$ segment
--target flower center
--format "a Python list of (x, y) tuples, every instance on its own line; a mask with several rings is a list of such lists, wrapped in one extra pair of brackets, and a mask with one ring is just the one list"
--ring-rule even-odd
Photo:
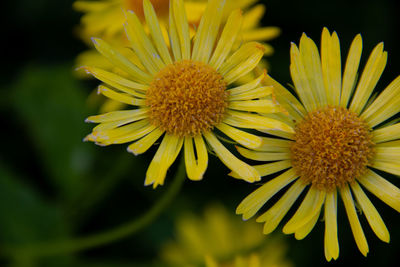
[(309, 113), (295, 128), (295, 140), (291, 147), (292, 163), (297, 173), (306, 184), (311, 183), (319, 189), (326, 191), (331, 191), (346, 184), (352, 182), (363, 174), (369, 161), (370, 161), (373, 155), (373, 147), (372, 136), (366, 123), (359, 118), (355, 113), (341, 107), (333, 107), (329, 106)]
[(184, 60), (167, 66), (158, 73), (155, 77), (146, 93), (146, 104), (150, 107), (149, 118), (152, 123), (168, 133), (180, 136), (194, 136), (211, 129), (220, 122), (223, 118), (227, 103), (228, 92), (226, 90), (226, 83), (221, 75), (211, 67), (203, 63), (189, 60)]
[[(124, 5), (126, 9), (134, 11), (137, 16), (141, 19), (143, 20), (144, 19), (143, 0), (124, 0)], [(150, 0), (156, 13), (159, 17), (165, 17), (168, 15), (169, 7), (169, 0)]]

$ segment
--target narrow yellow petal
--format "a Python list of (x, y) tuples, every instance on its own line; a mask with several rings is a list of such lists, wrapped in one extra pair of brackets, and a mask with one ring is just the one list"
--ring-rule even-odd
[(273, 100), (268, 100), (262, 99), (264, 100), (258, 100), (236, 101), (230, 101), (228, 104), (228, 108), (234, 110), (263, 113), (278, 113), (283, 111), (281, 107), (276, 104)]
[(124, 103), (129, 105), (138, 106), (145, 106), (145, 100), (143, 99), (136, 98), (124, 93), (119, 93), (113, 90), (112, 89), (102, 85), (101, 84), (98, 88), (98, 94), (102, 94), (107, 97), (118, 102)]
[(389, 125), (389, 126), (377, 129), (372, 132), (373, 134), (373, 140), (375, 143), (379, 143), (400, 139), (400, 123), (395, 123), (397, 124)]
[[(190, 180), (201, 180), (205, 171), (206, 171), (208, 158), (208, 154), (199, 152), (199, 150), (206, 149), (204, 143), (201, 136), (198, 136), (196, 146), (197, 156), (198, 160), (196, 161), (195, 153), (193, 145), (193, 139), (195, 138), (189, 137), (185, 137), (184, 144), (185, 161), (187, 174)], [(198, 138), (201, 138), (201, 141), (199, 142)]]
[(254, 114), (228, 110), (224, 121), (225, 123), (241, 128), (247, 128), (271, 130), (279, 130), (291, 133), (294, 133), (294, 131), (291, 127), (284, 123), (280, 121), (262, 116)]
[(264, 50), (263, 46), (258, 43), (252, 42), (253, 43), (248, 43), (242, 46), (221, 66), (220, 73), (224, 76), (224, 80), (229, 84), (233, 83), (233, 82), (242, 77), (251, 71), (256, 67), (263, 56)]
[(259, 181), (260, 177), (256, 170), (252, 167), (237, 158), (227, 149), (223, 146), (213, 133), (209, 132), (206, 132), (203, 134), (207, 141), (213, 149), (221, 161), (230, 169), (238, 174), (242, 179), (246, 181), (251, 182)]
[(315, 214), (319, 214), (322, 206), (325, 200), (325, 196), (326, 196), (325, 192), (319, 190), (313, 187), (311, 187), (308, 192), (302, 203), (296, 212), (290, 220), (286, 224), (283, 229), (284, 234), (289, 234), (294, 233), (314, 218)]
[(143, 5), (144, 13), (146, 20), (148, 26), (149, 26), (151, 37), (153, 38), (154, 42), (155, 45), (165, 65), (172, 64), (172, 60), (167, 46), (165, 42), (157, 16), (151, 3), (149, 0), (144, 0)]
[[(334, 192), (330, 192), (326, 194), (325, 209), (325, 245), (327, 250), (328, 250), (331, 257), (336, 260), (339, 255), (339, 248), (337, 228), (337, 194), (335, 190)], [(330, 260), (327, 258), (328, 262)]]
[(229, 94), (229, 97), (234, 97), (241, 94), (245, 93), (258, 87), (263, 81), (267, 75), (266, 70), (264, 70), (262, 74), (253, 80), (249, 82), (239, 86), (228, 90)]
[(122, 123), (120, 124), (123, 125), (117, 128), (117, 124), (112, 122), (108, 123), (101, 124), (94, 128), (92, 133), (87, 140), (95, 142), (101, 145), (106, 145), (111, 144), (112, 141), (117, 138), (123, 136), (130, 134), (144, 127), (149, 126), (149, 120), (138, 120), (128, 124)]
[(243, 30), (248, 29), (252, 29), (258, 27), (261, 20), (265, 12), (265, 7), (263, 4), (259, 4), (249, 9), (246, 9), (243, 20)]
[(375, 149), (374, 153), (375, 153), (374, 157), (374, 161), (382, 161), (386, 162), (397, 163), (400, 156), (400, 147), (391, 147), (381, 146), (377, 145), (376, 147), (375, 145)]
[(86, 119), (85, 122), (95, 123), (99, 123), (112, 122), (119, 121), (127, 119), (132, 119), (132, 118), (137, 120), (139, 116), (139, 119), (143, 118), (142, 115), (147, 114), (148, 110), (148, 108), (139, 108), (141, 109), (127, 110), (113, 111), (108, 113), (94, 116), (91, 116)]
[(264, 234), (268, 234), (274, 231), (280, 222), (286, 214), (297, 199), (303, 190), (304, 190), (305, 186), (301, 180), (297, 180), (287, 191), (269, 210), (259, 217), (257, 218), (257, 222), (265, 222), (263, 232)]
[[(228, 101), (248, 100), (259, 98), (261, 98), (272, 95), (273, 93), (273, 87), (271, 86), (265, 86), (263, 87), (258, 87), (254, 89), (250, 90), (247, 90), (247, 91), (240, 94), (232, 95), (230, 94), (228, 98), (230, 100)], [(266, 112), (268, 111), (264, 111), (262, 112)], [(231, 91), (230, 89), (229, 92)]]
[(224, 123), (221, 123), (215, 127), (217, 128), (225, 134), (240, 144), (246, 147), (251, 148), (256, 148), (261, 146), (262, 142), (262, 138), (252, 134), (243, 131), (236, 128), (230, 126)]
[(250, 30), (246, 30), (242, 31), (241, 38), (245, 41), (267, 41), (275, 38), (279, 36), (281, 32), (280, 28), (276, 27), (270, 27), (258, 27)]
[(262, 144), (260, 147), (253, 149), (257, 151), (272, 152), (279, 152), (288, 151), (292, 143), (291, 141), (276, 138), (262, 137)]
[(296, 97), (280, 84), (273, 79), (268, 75), (267, 75), (265, 79), (265, 85), (273, 86), (274, 90), (274, 94), (276, 98), (278, 103), (283, 106), (284, 109), (288, 111), (289, 115), (293, 120), (300, 121), (305, 116), (306, 112), (303, 105), (296, 99)]
[(217, 34), (219, 30), (222, 17), (225, 0), (210, 0), (200, 22), (199, 28), (194, 38), (193, 50), (192, 59), (196, 61), (200, 61), (206, 63), (208, 63), (211, 53), (214, 48), (214, 44)]
[(377, 236), (379, 238), (383, 241), (388, 243), (390, 240), (390, 236), (388, 231), (381, 217), (376, 209), (362, 189), (357, 182), (351, 184), (352, 191), (353, 191), (357, 201), (364, 213), (372, 229)]
[(369, 250), (367, 241), (366, 239), (356, 212), (355, 205), (349, 188), (347, 184), (344, 187), (340, 188), (340, 191), (341, 197), (345, 206), (347, 216), (349, 220), (353, 235), (357, 245), (361, 253), (365, 256), (366, 256)]
[(376, 160), (370, 165), (374, 168), (390, 173), (395, 175), (400, 176), (400, 163), (397, 161), (391, 162)]
[(143, 153), (147, 151), (161, 136), (164, 132), (158, 128), (156, 128), (150, 133), (144, 137), (128, 146), (127, 151), (134, 154), (134, 155), (138, 155)]
[(178, 35), (177, 28), (175, 21), (174, 16), (172, 5), (172, 1), (170, 1), (169, 4), (169, 27), (170, 47), (171, 47), (174, 57), (176, 63), (176, 61), (180, 61), (182, 60), (182, 56), (180, 42)]
[(173, 13), (175, 21), (175, 24), (177, 28), (177, 32), (180, 42), (181, 51), (183, 60), (190, 59), (191, 46), (189, 32), (189, 28), (188, 21), (186, 16), (186, 12), (184, 8), (184, 4), (182, 0), (173, 0), (172, 3)]
[(399, 112), (400, 99), (398, 96), (400, 92), (400, 75), (387, 87), (361, 115), (361, 117), (367, 122), (370, 127), (373, 127), (388, 119)]
[(241, 10), (236, 10), (232, 12), (227, 21), (216, 48), (213, 54), (209, 63), (214, 69), (219, 70), (220, 66), (222, 65), (226, 58), (229, 54), (236, 39), (236, 37), (241, 28), (242, 20), (242, 14)]
[(360, 61), (362, 52), (362, 39), (359, 33), (354, 39), (349, 50), (344, 70), (342, 85), (342, 91), (340, 103), (341, 106), (347, 108), (350, 99), (355, 87), (356, 83), (356, 78), (358, 71)]
[(400, 189), (395, 186), (382, 177), (371, 170), (368, 169), (365, 175), (357, 179), (363, 186), (380, 199), (388, 205), (400, 213)]
[(340, 46), (338, 37), (335, 31), (331, 36), (328, 30), (324, 28), (322, 36), (321, 47), (321, 53), (322, 71), (323, 77), (328, 103), (330, 105), (339, 105), (341, 93), (341, 63)]
[(316, 45), (313, 40), (312, 40), (304, 34), (302, 35), (300, 42), (300, 55), (304, 68), (304, 72), (310, 88), (314, 99), (316, 101), (315, 106), (318, 107), (322, 107), (326, 106), (327, 102), (327, 97), (325, 88), (321, 64), (321, 58), (319, 54), (318, 49)]
[(245, 221), (255, 215), (258, 210), (272, 197), (279, 191), (284, 187), (296, 179), (298, 176), (293, 169), (289, 169), (289, 170), (285, 172), (279, 176), (266, 183), (245, 198), (239, 205), (236, 210), (236, 214), (242, 214)]
[(178, 137), (166, 134), (163, 139), (156, 153), (151, 162), (146, 174), (145, 185), (149, 185), (153, 184), (154, 189), (159, 185), (163, 185), (166, 175), (168, 168), (172, 165), (180, 151), (183, 143), (183, 138)]
[(301, 240), (303, 239), (311, 232), (315, 225), (318, 220), (320, 213), (320, 209), (314, 216), (311, 220), (304, 225), (298, 229), (297, 229), (295, 233), (295, 237), (297, 240)]
[(133, 11), (128, 11), (126, 17), (127, 15), (127, 21), (124, 27), (127, 36), (133, 49), (143, 65), (153, 76), (160, 71), (165, 66), (149, 38), (147, 36), (140, 21)]
[(102, 40), (97, 38), (93, 38), (92, 40), (97, 50), (111, 62), (115, 66), (119, 68), (127, 73), (132, 76), (134, 80), (145, 84), (149, 84), (153, 78), (147, 73), (146, 73), (118, 52), (110, 47), (107, 43)]
[(238, 152), (243, 156), (249, 159), (259, 161), (272, 161), (283, 160), (287, 160), (291, 158), (291, 154), (289, 150), (284, 152), (278, 153), (280, 152), (262, 152), (250, 150), (245, 148), (237, 147)]
[(355, 113), (360, 114), (368, 100), (380, 77), (386, 65), (387, 59), (387, 52), (383, 52), (383, 43), (379, 43), (374, 49), (370, 56), (361, 76), (360, 80), (356, 89), (355, 90), (354, 96), (349, 109)]
[(100, 143), (104, 145), (117, 144), (121, 144), (134, 141), (141, 138), (146, 135), (153, 131), (156, 127), (156, 126), (149, 124), (137, 130), (131, 132), (131, 133), (106, 140)]
[[(312, 111), (316, 109), (318, 100), (313, 94), (313, 90), (308, 80), (306, 70), (306, 66), (303, 65), (300, 52), (296, 45), (292, 42), (290, 52), (291, 59), (290, 70), (291, 76), (295, 86), (297, 92), (301, 101), (308, 112)], [(308, 38), (303, 35), (301, 40)]]
[[(283, 161), (278, 161), (276, 162), (253, 166), (258, 172), (262, 177), (290, 168), (292, 165), (290, 160), (285, 160)], [(235, 178), (239, 178), (238, 174), (231, 172), (229, 175)]]
[(120, 76), (114, 73), (103, 70), (99, 68), (93, 67), (83, 67), (84, 70), (88, 73), (92, 74), (94, 77), (107, 84), (118, 89), (126, 87), (130, 89), (136, 90), (141, 92), (145, 92), (147, 90), (148, 86), (148, 85), (141, 84), (131, 81)]

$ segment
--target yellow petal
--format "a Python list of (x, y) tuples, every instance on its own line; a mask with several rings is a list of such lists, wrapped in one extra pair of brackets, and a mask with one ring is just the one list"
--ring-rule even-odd
[(379, 43), (374, 49), (370, 56), (361, 76), (360, 80), (354, 94), (353, 99), (349, 108), (350, 110), (355, 112), (359, 115), (367, 102), (381, 75), (386, 65), (387, 59), (387, 52), (383, 52), (383, 43)]
[(358, 73), (358, 69), (361, 57), (362, 51), (362, 39), (359, 33), (354, 39), (349, 50), (344, 70), (343, 76), (342, 91), (340, 103), (341, 106), (347, 108), (350, 99), (355, 87), (356, 83), (356, 77)]
[[(199, 135), (194, 138), (190, 137), (185, 137), (184, 144), (185, 161), (187, 174), (190, 180), (201, 180), (203, 177), (203, 175), (206, 170), (208, 162), (208, 156), (204, 142), (203, 138)], [(196, 161), (195, 153), (193, 145), (193, 139), (195, 140), (197, 156), (197, 160)]]
[[(278, 161), (276, 162), (253, 166), (258, 172), (262, 177), (265, 176), (290, 168), (292, 165), (290, 160), (286, 160), (282, 161)], [(239, 178), (239, 177), (236, 173), (232, 172), (229, 175), (235, 178)]]
[(213, 133), (209, 132), (204, 132), (204, 136), (219, 158), (227, 167), (238, 174), (240, 178), (246, 181), (251, 182), (259, 181), (260, 177), (256, 170), (252, 167), (237, 158), (227, 149), (223, 146)]
[(290, 151), (282, 152), (281, 153), (277, 152), (264, 152), (254, 151), (247, 149), (239, 147), (237, 147), (238, 152), (243, 156), (249, 159), (255, 160), (258, 161), (269, 161), (286, 160), (291, 158), (291, 154)]
[(221, 123), (215, 127), (217, 128), (225, 134), (240, 144), (246, 147), (251, 148), (256, 148), (261, 146), (262, 142), (262, 138), (252, 134), (243, 131), (236, 128), (230, 126), (224, 123)]
[(151, 35), (154, 41), (154, 43), (165, 65), (172, 64), (172, 60), (167, 46), (165, 42), (157, 16), (151, 3), (149, 0), (144, 0), (143, 4), (144, 14), (146, 18), (147, 25), (149, 26), (150, 32)]
[(349, 188), (347, 184), (344, 187), (340, 188), (340, 191), (343, 202), (346, 210), (347, 216), (349, 220), (353, 235), (357, 245), (361, 253), (365, 256), (366, 256), (369, 250), (367, 242), (359, 220), (356, 211), (354, 202)]
[(151, 162), (146, 174), (145, 185), (149, 185), (153, 184), (154, 189), (159, 185), (163, 185), (166, 175), (168, 169), (172, 164), (175, 160), (181, 149), (183, 142), (183, 138), (178, 137), (171, 135), (166, 134), (163, 139), (156, 153)]
[(242, 12), (239, 10), (235, 10), (237, 11), (232, 12), (227, 21), (216, 48), (213, 54), (209, 63), (215, 70), (219, 70), (219, 68), (223, 63), (229, 54), (236, 39), (236, 37), (241, 28), (242, 20)]
[(390, 236), (388, 231), (381, 217), (376, 209), (357, 182), (353, 182), (351, 186), (357, 201), (364, 213), (372, 229), (377, 236), (383, 241), (388, 243), (390, 240)]
[(268, 182), (263, 185), (256, 190), (245, 198), (239, 205), (236, 210), (236, 214), (242, 214), (245, 221), (255, 215), (258, 210), (272, 197), (279, 191), (284, 187), (296, 179), (298, 176), (293, 169), (289, 169), (289, 170)]
[(144, 137), (132, 144), (128, 146), (127, 151), (134, 154), (134, 155), (138, 155), (143, 153), (147, 151), (161, 136), (164, 132), (158, 128), (156, 128), (150, 133)]
[(275, 230), (278, 225), (285, 215), (289, 210), (301, 193), (304, 190), (305, 186), (301, 180), (297, 180), (279, 200), (269, 210), (259, 217), (257, 218), (257, 222), (265, 222), (263, 232), (264, 234), (268, 234)]
[(282, 231), (286, 234), (294, 233), (301, 228), (306, 224), (312, 220), (316, 215), (320, 213), (321, 208), (325, 200), (325, 192), (317, 189), (312, 186), (298, 209), (291, 219), (287, 222)]
[(360, 183), (372, 193), (388, 205), (399, 212), (400, 212), (400, 189), (395, 186), (382, 177), (371, 170), (368, 169), (365, 175), (357, 179)]
[(222, 17), (222, 13), (225, 2), (225, 0), (210, 0), (200, 22), (199, 28), (194, 38), (193, 50), (192, 59), (196, 61), (200, 61), (206, 63), (208, 63), (211, 53), (214, 48), (214, 43), (218, 33)]
[(128, 92), (132, 92), (133, 90), (137, 90), (143, 92), (147, 91), (148, 85), (139, 84), (124, 78), (114, 73), (103, 70), (99, 68), (91, 67), (83, 67), (83, 68), (86, 72), (91, 74), (98, 79), (105, 83), (122, 91), (124, 91), (124, 88), (133, 89)]
[[(339, 248), (337, 228), (337, 200), (336, 191), (332, 192), (326, 193), (325, 210), (325, 248), (329, 253), (332, 258), (336, 260), (339, 255)], [(328, 262), (330, 260), (328, 256), (327, 258)]]
[(106, 87), (107, 86), (100, 85), (98, 88), (98, 92), (100, 95), (100, 93), (109, 98), (118, 102), (124, 103), (129, 105), (138, 106), (145, 106), (145, 100), (143, 99), (136, 98), (123, 93), (118, 93), (110, 88)]
[(188, 21), (186, 16), (186, 12), (184, 8), (184, 4), (182, 0), (173, 0), (172, 2), (173, 16), (175, 20), (175, 24), (177, 28), (177, 32), (180, 42), (181, 51), (183, 60), (187, 60), (190, 59), (191, 46), (190, 42), (189, 29)]
[(119, 68), (132, 76), (134, 80), (145, 84), (149, 84), (153, 78), (148, 74), (146, 73), (118, 52), (110, 47), (107, 43), (102, 40), (97, 38), (93, 38), (92, 40), (97, 50), (111, 62), (115, 66)]

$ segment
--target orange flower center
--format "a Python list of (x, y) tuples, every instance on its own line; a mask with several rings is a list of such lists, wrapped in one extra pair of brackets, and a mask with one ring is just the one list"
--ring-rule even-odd
[(292, 163), (297, 173), (305, 183), (309, 183), (321, 190), (327, 191), (331, 191), (348, 183), (353, 182), (365, 172), (367, 166), (373, 155), (373, 147), (372, 136), (366, 123), (359, 118), (355, 113), (341, 107), (333, 107), (329, 106), (309, 113), (295, 128), (295, 140), (291, 147)]
[[(135, 13), (139, 18), (143, 20), (144, 19), (143, 0), (124, 0), (124, 5), (127, 10), (131, 10), (135, 12)], [(156, 13), (157, 13), (158, 17), (165, 17), (168, 15), (169, 7), (169, 0), (150, 0)]]
[(209, 130), (222, 121), (227, 105), (228, 92), (226, 90), (226, 83), (221, 75), (215, 71), (212, 67), (203, 63), (189, 60), (184, 60), (167, 66), (156, 75), (146, 94), (146, 103), (150, 108), (149, 118), (152, 123), (168, 133), (180, 136), (194, 136), (199, 134), (203, 131)]

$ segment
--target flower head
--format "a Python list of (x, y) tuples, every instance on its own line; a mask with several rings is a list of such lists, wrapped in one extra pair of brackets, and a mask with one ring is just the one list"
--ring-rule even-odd
[[(126, 37), (123, 30), (123, 25), (125, 21), (124, 10), (133, 11), (141, 21), (145, 21), (145, 15), (143, 7), (143, 0), (97, 0), (91, 1), (83, 0), (79, 0), (74, 3), (75, 9), (84, 13), (81, 20), (81, 24), (78, 29), (79, 36), (91, 47), (90, 37), (96, 37), (101, 38), (111, 44), (116, 48), (122, 51), (121, 53), (132, 61), (137, 61), (137, 57), (134, 53), (130, 53), (124, 48), (129, 46), (129, 41)], [(263, 4), (253, 5), (256, 0), (227, 0), (223, 10), (221, 21), (225, 25), (231, 12), (237, 9), (241, 9), (245, 11), (243, 15), (241, 31), (236, 39), (235, 49), (244, 42), (255, 41), (261, 42), (264, 47), (264, 55), (271, 55), (274, 49), (266, 42), (277, 37), (280, 33), (280, 29), (276, 27), (260, 27), (260, 21), (265, 12), (265, 7)], [(189, 33), (192, 38), (198, 28), (207, 5), (207, 0), (193, 1), (184, 1), (184, 8), (186, 11), (189, 28)], [(113, 65), (102, 57), (93, 49), (82, 52), (76, 59), (78, 66), (87, 65), (99, 67), (108, 70), (116, 71)], [(150, 0), (157, 15), (160, 22), (162, 32), (168, 39), (166, 27), (168, 29), (169, 0)], [(101, 108), (102, 111), (110, 111), (115, 110), (121, 107), (115, 101), (107, 100)], [(77, 72), (83, 77), (88, 77), (79, 72)], [(144, 29), (148, 32), (148, 27)], [(93, 97), (94, 100), (98, 99)]]
[(161, 252), (161, 257), (168, 266), (194, 266), (219, 267), (266, 267), (270, 266), (283, 267), (288, 267), (292, 266), (289, 261), (285, 259), (286, 246), (282, 239), (276, 237), (264, 238), (259, 233), (259, 225), (253, 222), (245, 223), (227, 211), (225, 207), (215, 204), (206, 208), (203, 216), (188, 214), (181, 215), (175, 224), (175, 239), (170, 241), (163, 246)]
[(272, 233), (304, 190), (308, 190), (301, 204), (293, 216), (283, 227), (283, 233), (294, 234), (297, 239), (302, 239), (311, 231), (318, 220), (322, 208), (325, 224), (325, 256), (328, 261), (339, 258), (339, 251), (337, 217), (337, 199), (339, 194), (343, 202), (357, 246), (364, 256), (369, 252), (368, 245), (357, 214), (356, 207), (360, 207), (375, 234), (383, 241), (389, 242), (389, 233), (381, 217), (365, 193), (365, 188), (390, 206), (400, 212), (400, 190), (385, 179), (375, 170), (379, 170), (400, 176), (400, 168), (397, 161), (400, 151), (400, 123), (389, 119), (399, 111), (400, 76), (377, 96), (372, 93), (386, 65), (387, 55), (381, 43), (374, 48), (358, 81), (357, 76), (361, 56), (362, 44), (361, 36), (357, 35), (350, 48), (342, 76), (339, 39), (336, 33), (331, 34), (325, 27), (322, 34), (321, 57), (314, 42), (304, 34), (301, 39), (299, 48), (293, 43), (291, 47), (291, 62), (290, 69), (295, 91), (300, 101), (271, 77), (267, 77), (266, 84), (274, 86), (277, 101), (289, 112), (289, 118), (285, 123), (291, 123), (295, 130), (294, 134), (278, 134), (279, 138), (263, 137), (263, 146), (254, 150), (239, 148), (239, 152), (246, 157), (255, 160), (275, 162), (254, 166), (262, 176), (285, 171), (277, 177), (266, 183), (243, 200), (237, 209), (237, 214), (243, 214), (244, 220), (254, 216), (258, 210), (278, 192), (292, 183), (284, 195), (267, 211), (256, 220), (265, 223), (264, 234)]
[(182, 0), (170, 1), (169, 30), (170, 50), (166, 44), (156, 14), (149, 0), (144, 0), (144, 11), (151, 38), (146, 33), (138, 17), (134, 12), (128, 12), (125, 30), (133, 51), (138, 56), (138, 62), (131, 61), (112, 48), (105, 41), (95, 38), (94, 43), (98, 51), (118, 69), (116, 73), (93, 67), (83, 67), (86, 71), (105, 83), (99, 87), (99, 93), (111, 99), (137, 108), (130, 110), (120, 110), (101, 115), (88, 117), (87, 122), (100, 123), (86, 139), (101, 145), (118, 144), (132, 142), (127, 149), (136, 155), (146, 152), (161, 136), (162, 141), (148, 169), (145, 184), (156, 186), (163, 183), (168, 169), (174, 161), (183, 147), (188, 177), (193, 180), (201, 180), (207, 167), (208, 157), (206, 142), (227, 167), (238, 173), (240, 178), (253, 183), (261, 178), (255, 169), (235, 157), (219, 140), (217, 130), (246, 147), (255, 148), (261, 145), (261, 138), (237, 128), (246, 128), (262, 130), (280, 130), (289, 132), (293, 131), (291, 127), (275, 119), (261, 116), (256, 112), (279, 113), (283, 110), (276, 104), (272, 97), (272, 88), (260, 85), (266, 73), (252, 81), (232, 88), (232, 83), (254, 69), (263, 55), (263, 46), (254, 42), (244, 44), (236, 51), (231, 51), (236, 39), (243, 18), (240, 10), (234, 11), (230, 16), (219, 38), (219, 29), (224, 1), (211, 0), (205, 12), (193, 41), (190, 37), (188, 24)]

